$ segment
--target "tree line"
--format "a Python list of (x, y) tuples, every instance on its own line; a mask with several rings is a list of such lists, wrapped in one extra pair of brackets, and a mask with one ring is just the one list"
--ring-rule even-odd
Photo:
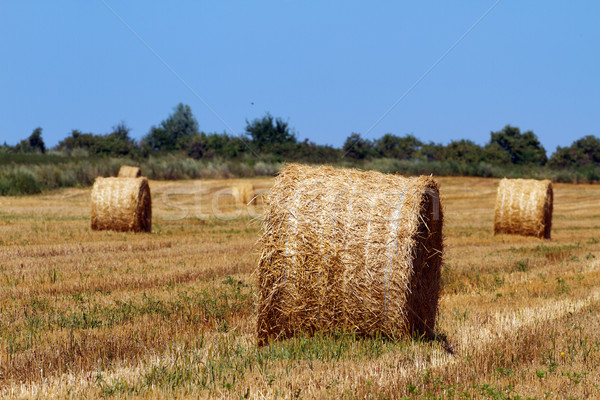
[[(111, 132), (106, 134), (85, 133), (75, 129), (52, 149), (52, 153), (75, 157), (126, 157), (138, 159), (170, 154), (182, 155), (197, 160), (217, 159), (275, 162), (293, 161), (315, 163), (338, 163), (342, 161), (354, 164), (377, 159), (411, 160), (415, 162), (452, 162), (471, 165), (483, 163), (491, 165), (546, 166), (553, 168), (570, 168), (595, 167), (600, 165), (600, 139), (591, 135), (576, 140), (570, 146), (560, 147), (548, 158), (546, 151), (533, 131), (520, 132), (520, 128), (508, 125), (499, 131), (490, 133), (489, 141), (483, 146), (469, 140), (455, 140), (446, 145), (422, 141), (411, 134), (400, 136), (388, 133), (377, 139), (367, 139), (356, 133), (350, 133), (341, 148), (325, 145), (320, 145), (308, 140), (299, 141), (295, 132), (284, 119), (274, 117), (268, 113), (262, 117), (246, 122), (245, 132), (241, 137), (224, 133), (206, 133), (201, 131), (189, 105), (179, 103), (168, 117), (155, 126), (138, 142), (131, 137), (129, 127), (123, 122), (114, 126)], [(31, 135), (14, 146), (0, 145), (0, 154), (44, 154), (48, 151), (42, 137), (42, 128), (36, 128)]]

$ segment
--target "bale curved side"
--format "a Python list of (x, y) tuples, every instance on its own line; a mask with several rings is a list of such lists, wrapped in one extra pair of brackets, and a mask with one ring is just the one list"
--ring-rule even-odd
[(141, 232), (151, 232), (152, 208), (150, 187), (146, 178), (106, 178), (98, 177), (92, 189), (91, 200), (91, 230), (107, 230)]
[(122, 167), (121, 165), (118, 175), (118, 177), (125, 177), (134, 178), (141, 177), (141, 169), (138, 167), (129, 166), (123, 165)]
[(518, 179), (504, 179), (500, 181), (497, 194), (494, 216), (494, 234), (514, 234), (544, 238), (551, 238), (553, 203), (553, 190), (552, 183), (548, 180)]
[(364, 335), (404, 336), (415, 332), (431, 335), (434, 331), (440, 288), (440, 273), (443, 249), (442, 229), (443, 219), (437, 183), (429, 177), (408, 178), (372, 172), (363, 172), (322, 167), (315, 168), (292, 164), (281, 172), (266, 200), (266, 211), (261, 242), (262, 249), (258, 264), (258, 337), (260, 346), (272, 339), (302, 334), (343, 331)]

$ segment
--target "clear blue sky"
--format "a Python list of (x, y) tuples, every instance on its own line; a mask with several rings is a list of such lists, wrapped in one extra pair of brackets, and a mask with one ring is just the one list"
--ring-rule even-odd
[[(40, 126), (47, 145), (54, 146), (74, 129), (95, 133), (108, 133), (119, 121), (126, 121), (137, 140), (170, 114), (179, 101), (190, 105), (203, 131), (242, 134), (246, 120), (262, 117), (266, 111), (288, 120), (300, 138), (340, 146), (352, 131), (373, 139), (389, 132), (399, 135), (411, 133), (422, 140), (445, 143), (466, 137), (482, 145), (489, 140), (489, 133), (509, 124), (535, 131), (550, 155), (558, 145), (564, 146), (585, 135), (600, 135), (600, 1), (560, 2), (501, 0), (418, 84), (414, 85), (496, 1), (465, 2), (333, 1), (276, 1), (178, 2), (97, 0), (77, 1), (0, 1), (0, 141), (15, 144)], [(397, 105), (370, 130), (376, 122), (397, 101)], [(125, 21), (140, 37), (135, 36), (121, 21)], [(139, 37), (169, 66), (163, 64)]]

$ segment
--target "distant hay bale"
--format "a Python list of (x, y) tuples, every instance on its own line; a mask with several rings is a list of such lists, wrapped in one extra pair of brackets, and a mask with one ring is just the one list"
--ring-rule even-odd
[(108, 230), (142, 232), (150, 232), (152, 215), (151, 194), (147, 178), (106, 178), (98, 177), (93, 185), (91, 197), (91, 230)]
[(260, 257), (257, 265), (258, 287), (257, 333), (259, 346), (273, 339), (301, 334), (349, 332), (361, 335), (380, 335), (395, 338), (415, 333), (433, 336), (438, 305), (443, 247), (442, 227), (443, 219), (437, 183), (430, 177), (404, 177), (379, 173), (324, 167), (316, 168), (293, 164), (282, 170), (267, 198)]
[(254, 186), (249, 183), (242, 183), (236, 185), (232, 187), (232, 192), (233, 198), (235, 203), (240, 204), (247, 205), (251, 203), (256, 205), (256, 200), (254, 192)]
[(134, 178), (141, 177), (141, 169), (138, 167), (123, 165), (122, 167), (121, 165), (118, 175), (118, 177), (123, 177)]
[(553, 205), (553, 190), (552, 183), (548, 180), (518, 179), (505, 179), (500, 180), (496, 199), (494, 219), (494, 234), (515, 234), (527, 236), (535, 236), (541, 238), (550, 238), (551, 232)]

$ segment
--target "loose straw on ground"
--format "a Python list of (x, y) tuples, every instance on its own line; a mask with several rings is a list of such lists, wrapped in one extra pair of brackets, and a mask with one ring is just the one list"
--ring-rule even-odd
[(505, 179), (500, 180), (496, 200), (494, 218), (494, 234), (514, 234), (544, 238), (550, 238), (551, 232), (553, 205), (553, 190), (552, 183), (548, 180), (518, 179)]
[(250, 204), (256, 204), (256, 200), (254, 192), (254, 186), (249, 183), (240, 183), (232, 187), (232, 192), (233, 198), (235, 203), (246, 205)]
[(258, 344), (263, 345), (272, 339), (302, 334), (350, 332), (362, 335), (382, 335), (394, 338), (412, 334), (433, 335), (438, 304), (443, 246), (442, 229), (443, 219), (437, 183), (430, 177), (405, 178), (401, 176), (326, 167), (314, 168), (292, 163), (281, 172), (267, 198), (260, 257), (258, 264)]
[(147, 178), (106, 178), (98, 177), (93, 185), (91, 197), (91, 229), (96, 230), (107, 230), (141, 232), (151, 232), (151, 226), (152, 210), (150, 189)]

